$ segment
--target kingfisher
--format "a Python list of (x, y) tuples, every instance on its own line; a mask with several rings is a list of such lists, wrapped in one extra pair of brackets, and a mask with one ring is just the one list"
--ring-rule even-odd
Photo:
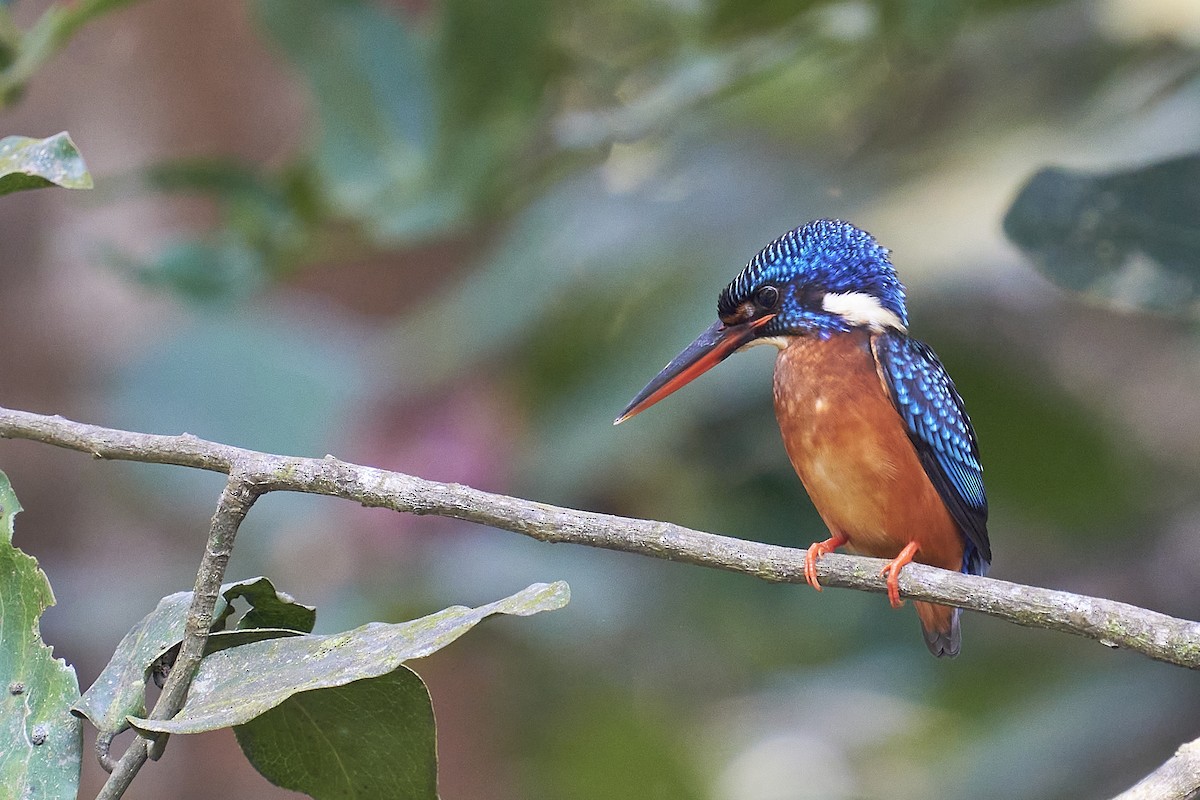
[[(899, 573), (911, 561), (975, 575), (985, 575), (991, 561), (986, 502), (977, 437), (952, 380), (931, 347), (909, 336), (905, 291), (885, 249), (870, 234), (842, 220), (819, 219), (788, 232), (761, 249), (718, 296), (718, 320), (689, 345), (637, 394), (613, 424), (619, 424), (653, 405), (737, 352), (762, 343), (778, 348), (774, 372), (774, 408), (788, 457), (831, 536), (807, 548), (805, 581), (820, 591), (815, 565), (822, 556), (842, 546), (855, 553), (889, 559), (882, 571), (891, 605), (900, 608)], [(961, 648), (960, 609), (916, 601), (915, 606), (927, 647), (936, 656), (956, 657)]]

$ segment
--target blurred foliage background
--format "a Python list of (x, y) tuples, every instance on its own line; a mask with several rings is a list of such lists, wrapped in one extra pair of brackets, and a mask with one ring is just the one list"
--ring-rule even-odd
[[(913, 333), (938, 349), (965, 397), (983, 443), (997, 577), (1114, 598), (1194, 619), (1200, 616), (1200, 359), (1195, 314), (1200, 131), (1200, 6), (1189, 0), (812, 0), (805, 2), (710, 0), (405, 0), (182, 0), (112, 3), (10, 100), (0, 132), (42, 136), (68, 128), (98, 181), (92, 196), (44, 191), (5, 198), (0, 216), (0, 341), (6, 405), (139, 430), (180, 432), (276, 452), (339, 457), (532, 498), (803, 547), (824, 533), (780, 447), (770, 403), (770, 356), (753, 350), (619, 430), (610, 421), (632, 394), (713, 318), (716, 294), (763, 243), (817, 215), (850, 218), (889, 245), (911, 296)], [(553, 547), (445, 520), (411, 519), (330, 500), (269, 495), (248, 519), (229, 578), (263, 574), (320, 611), (318, 632), (493, 599), (536, 580), (567, 579), (574, 591), (568, 610), (521, 624), (500, 620), (421, 665), (438, 713), (443, 798), (1084, 798), (1116, 793), (1200, 733), (1200, 686), (1191, 674), (1091, 644), (967, 615), (963, 656), (950, 663), (928, 657), (910, 609), (893, 613), (878, 596), (763, 585), (747, 578), (587, 549)], [(41, 559), (60, 601), (42, 623), (45, 636), (89, 684), (124, 631), (164, 594), (189, 586), (220, 478), (172, 468), (93, 463), (35, 444), (4, 441), (0, 457), (25, 507), (17, 543)], [(282, 797), (243, 761), (230, 734), (174, 738), (164, 760), (139, 776), (130, 797)], [(30, 25), (46, 3), (0, 3), (6, 24)], [(101, 778), (88, 762), (84, 792)]]

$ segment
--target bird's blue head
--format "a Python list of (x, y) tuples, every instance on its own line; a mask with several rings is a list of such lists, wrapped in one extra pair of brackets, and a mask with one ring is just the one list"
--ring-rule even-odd
[(844, 221), (821, 219), (788, 232), (763, 248), (722, 292), (718, 300), (719, 321), (704, 332), (637, 395), (615, 422), (621, 422), (669, 395), (738, 350), (764, 340), (783, 347), (790, 336), (818, 336), (823, 338), (858, 328), (880, 331), (888, 328), (904, 331), (907, 325), (905, 293), (888, 258), (888, 252), (869, 234)]
[(858, 327), (905, 329), (907, 321), (904, 290), (889, 260), (887, 251), (868, 233), (840, 220), (816, 220), (781, 236), (761, 250), (721, 294), (718, 300), (718, 313), (723, 323), (730, 327), (772, 314), (774, 318), (755, 329), (757, 338), (793, 335), (828, 335)]

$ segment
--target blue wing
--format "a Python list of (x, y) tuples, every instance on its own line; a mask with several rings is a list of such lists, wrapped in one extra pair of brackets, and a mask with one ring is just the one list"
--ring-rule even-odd
[(903, 334), (889, 331), (873, 337), (872, 345), (877, 362), (893, 403), (900, 415), (927, 474), (966, 539), (963, 571), (984, 575), (992, 559), (987, 530), (988, 511), (976, 436), (961, 399), (943, 365), (928, 346)]

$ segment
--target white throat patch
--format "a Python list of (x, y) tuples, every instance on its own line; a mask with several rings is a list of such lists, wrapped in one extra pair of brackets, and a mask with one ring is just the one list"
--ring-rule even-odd
[(741, 352), (755, 346), (764, 345), (771, 345), (782, 351), (786, 349), (790, 343), (790, 338), (786, 336), (775, 336), (771, 337), (763, 337), (754, 339), (739, 348), (737, 352)]
[(828, 293), (823, 297), (822, 306), (826, 312), (839, 315), (853, 326), (866, 326), (874, 332), (881, 332), (888, 327), (906, 333), (906, 328), (896, 313), (882, 306), (878, 298), (864, 292), (848, 292), (846, 293)]

